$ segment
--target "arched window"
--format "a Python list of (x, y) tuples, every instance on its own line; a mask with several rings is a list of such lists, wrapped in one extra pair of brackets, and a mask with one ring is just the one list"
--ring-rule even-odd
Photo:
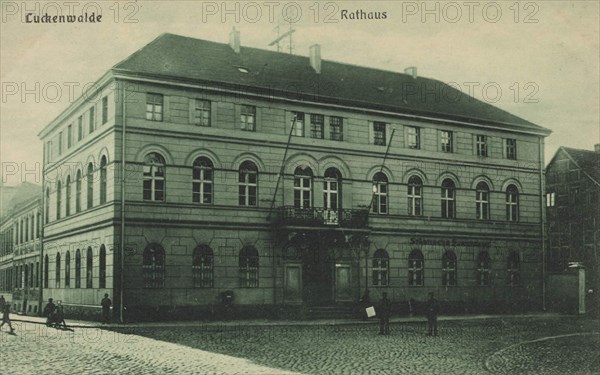
[(374, 175), (372, 189), (373, 187), (373, 193), (372, 212), (379, 214), (388, 214), (388, 178), (383, 172), (379, 172)]
[(87, 208), (89, 209), (93, 207), (93, 180), (94, 168), (92, 163), (89, 163), (87, 169), (86, 184), (87, 182)]
[(240, 287), (246, 287), (253, 288), (258, 287), (259, 281), (259, 260), (258, 251), (252, 246), (244, 246), (241, 250), (239, 256), (239, 271)]
[(208, 158), (200, 157), (193, 162), (193, 189), (192, 194), (194, 203), (207, 204), (213, 204), (213, 173), (214, 167), (212, 162)]
[(506, 192), (506, 221), (518, 222), (518, 214), (519, 194), (518, 190), (516, 186), (511, 184), (507, 187)]
[(476, 284), (479, 286), (491, 286), (491, 259), (489, 255), (486, 251), (482, 251), (484, 252), (479, 253), (477, 260), (476, 279)]
[(143, 268), (142, 266), (144, 287), (147, 288), (160, 288), (164, 287), (165, 269), (165, 253), (163, 247), (158, 244), (150, 244), (145, 248), (143, 255)]
[(508, 279), (507, 280), (509, 286), (518, 286), (520, 283), (520, 258), (518, 252), (514, 251), (509, 254), (507, 261), (507, 275)]
[(40, 262), (38, 261), (36, 261), (35, 278), (35, 287), (37, 288), (39, 287), (40, 279), (39, 281), (40, 266)]
[(71, 180), (69, 175), (66, 180), (66, 184), (65, 186), (66, 190), (65, 199), (65, 216), (68, 217), (71, 213)]
[(417, 176), (411, 176), (408, 181), (408, 215), (417, 216), (422, 216), (422, 211), (423, 201), (422, 192), (423, 184), (421, 179)]
[(45, 204), (45, 223), (48, 224), (49, 222), (49, 217), (50, 199), (50, 189), (48, 188), (46, 189)]
[(29, 267), (26, 263), (23, 267), (23, 283), (22, 287), (24, 288), (28, 288), (29, 284), (28, 285), (29, 279)]
[(76, 249), (75, 269), (75, 288), (81, 288), (81, 254), (80, 249)]
[(299, 209), (308, 208), (312, 207), (312, 184), (313, 174), (310, 168), (305, 166), (301, 166), (296, 168), (294, 172), (294, 207)]
[(424, 258), (422, 252), (418, 250), (413, 250), (410, 254), (408, 260), (408, 282), (409, 286), (424, 286)]
[(457, 258), (453, 251), (448, 251), (443, 254), (442, 260), (442, 286), (457, 286)]
[(245, 161), (247, 162), (242, 163), (239, 169), (239, 206), (257, 206), (257, 198), (258, 170), (255, 164), (249, 161)]
[(383, 249), (379, 249), (373, 254), (372, 265), (372, 284), (375, 286), (389, 286), (389, 256), (387, 252)]
[(100, 204), (102, 204), (106, 203), (107, 193), (107, 160), (105, 155), (103, 155), (100, 162), (100, 193), (99, 191), (100, 199)]
[(66, 252), (65, 261), (65, 288), (69, 288), (70, 286), (70, 278), (71, 280), (70, 273), (70, 251), (68, 251)]
[(441, 208), (442, 218), (456, 218), (455, 201), (455, 185), (452, 179), (444, 179), (441, 186)]
[(165, 166), (166, 164), (164, 158), (159, 154), (154, 152), (147, 155), (144, 162), (145, 164), (143, 170), (144, 179), (143, 182), (143, 199), (150, 201), (164, 201), (165, 197), (165, 189), (166, 179)]
[(75, 208), (75, 212), (77, 213), (81, 212), (81, 203), (82, 183), (82, 175), (81, 170), (78, 170), (76, 176), (76, 189)]
[(484, 182), (479, 182), (476, 187), (476, 218), (480, 220), (489, 220), (489, 189), (488, 185)]
[(38, 238), (40, 237), (41, 229), (41, 213), (38, 211), (36, 215), (36, 238)]
[(93, 252), (91, 247), (88, 247), (86, 257), (86, 288), (93, 288)]
[(62, 201), (61, 203), (62, 188), (62, 184), (60, 180), (57, 182), (57, 186), (56, 197), (57, 195), (56, 204), (56, 218), (58, 221), (61, 217), (61, 207)]
[(194, 287), (201, 288), (212, 288), (214, 281), (213, 266), (214, 268), (214, 257), (212, 249), (207, 246), (203, 245), (198, 247), (194, 250), (193, 257), (193, 264), (192, 266)]
[(103, 243), (100, 247), (99, 254), (99, 288), (105, 288), (106, 286), (106, 249), (104, 244)]
[(341, 207), (341, 197), (342, 177), (340, 172), (335, 168), (329, 168), (325, 171), (324, 178), (323, 192), (324, 210), (324, 222), (327, 224), (338, 224), (339, 220), (338, 215), (338, 211)]
[(55, 266), (55, 288), (60, 288), (61, 278), (61, 258), (60, 253), (57, 253), (56, 257)]
[(47, 254), (44, 259), (44, 283), (43, 281), (44, 288), (49, 288), (49, 258)]

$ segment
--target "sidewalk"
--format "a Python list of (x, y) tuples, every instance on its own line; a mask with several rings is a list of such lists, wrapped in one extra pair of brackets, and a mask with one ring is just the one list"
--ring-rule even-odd
[[(197, 327), (252, 326), (347, 326), (371, 324), (378, 324), (377, 318), (373, 317), (366, 321), (351, 319), (330, 319), (308, 320), (241, 320), (219, 321), (183, 321), (161, 322), (118, 323), (106, 324), (94, 321), (67, 320), (68, 328), (140, 328), (163, 327)], [(534, 313), (507, 315), (465, 315), (439, 316), (437, 321), (474, 321), (490, 319), (499, 319), (548, 318), (554, 318), (566, 315), (555, 313), (543, 313)], [(392, 317), (389, 324), (404, 324), (425, 323), (427, 319), (423, 316), (415, 316), (411, 317)], [(11, 322), (25, 322), (37, 324), (46, 324), (46, 319), (42, 317), (19, 315), (13, 315)]]

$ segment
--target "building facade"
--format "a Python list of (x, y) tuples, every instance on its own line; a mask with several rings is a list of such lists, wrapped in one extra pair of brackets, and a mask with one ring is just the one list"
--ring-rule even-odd
[(224, 293), (232, 296), (236, 311), (261, 314), (322, 306), (355, 304), (367, 289), (374, 300), (385, 290), (400, 311), (411, 301), (424, 301), (431, 290), (448, 309), (475, 311), (540, 307), (542, 290), (543, 140), (550, 131), (464, 95), (436, 80), (320, 60), (320, 47), (312, 46), (309, 58), (239, 46), (239, 34), (233, 33), (229, 45), (164, 34), (113, 68), (96, 83), (97, 92), (74, 103), (39, 134), (45, 145), (44, 180), (46, 292), (73, 310), (93, 312), (105, 292), (117, 302), (116, 310), (134, 316), (180, 312), (194, 316), (218, 310)]
[(600, 290), (599, 260), (600, 234), (600, 144), (597, 144), (594, 151), (560, 147), (548, 165), (546, 173), (546, 195), (548, 234), (548, 271), (554, 273), (562, 273), (569, 270), (569, 266), (584, 266), (586, 274), (586, 290), (594, 290), (590, 303), (597, 305), (599, 299), (596, 292)]
[(26, 315), (35, 315), (39, 314), (42, 295), (40, 282), (41, 268), (40, 258), (41, 254), (41, 217), (42, 213), (41, 198), (38, 194), (11, 207), (0, 224), (0, 292), (11, 305), (12, 311)]

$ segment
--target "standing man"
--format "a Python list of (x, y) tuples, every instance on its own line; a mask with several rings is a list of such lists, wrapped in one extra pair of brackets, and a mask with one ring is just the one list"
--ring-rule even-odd
[(382, 292), (382, 298), (380, 302), (379, 307), (377, 314), (379, 317), (379, 324), (380, 328), (379, 335), (390, 335), (389, 323), (389, 319), (391, 314), (391, 301), (387, 297), (387, 292)]
[(102, 310), (102, 316), (103, 324), (111, 323), (110, 322), (110, 310), (112, 303), (110, 299), (108, 294), (105, 294), (104, 297), (101, 302)]
[(428, 335), (431, 336), (433, 335), (436, 336), (438, 335), (437, 326), (438, 305), (438, 301), (434, 297), (434, 293), (430, 291), (429, 295), (429, 299), (427, 303), (427, 308), (428, 330)]
[(6, 305), (6, 301), (3, 295), (0, 295), (0, 311), (4, 312), (4, 306)]
[(14, 330), (11, 323), (10, 316), (10, 304), (5, 304), (4, 308), (3, 309), (2, 323), (0, 325), (0, 329), (4, 324), (8, 324), (10, 331), (11, 334), (14, 334)]

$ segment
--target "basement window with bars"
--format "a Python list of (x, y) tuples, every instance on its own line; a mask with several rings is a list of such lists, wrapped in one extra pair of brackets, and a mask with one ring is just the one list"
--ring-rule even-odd
[(239, 256), (239, 273), (240, 287), (253, 288), (258, 287), (259, 283), (259, 257), (258, 252), (255, 247), (251, 246), (244, 246), (241, 250)]
[(209, 246), (201, 245), (194, 249), (192, 270), (193, 272), (193, 283), (195, 288), (212, 288), (214, 285), (214, 255), (212, 250)]
[(142, 267), (143, 281), (144, 288), (160, 288), (164, 287), (165, 275), (165, 253), (163, 247), (157, 244), (151, 244), (144, 250), (143, 257), (143, 263)]

